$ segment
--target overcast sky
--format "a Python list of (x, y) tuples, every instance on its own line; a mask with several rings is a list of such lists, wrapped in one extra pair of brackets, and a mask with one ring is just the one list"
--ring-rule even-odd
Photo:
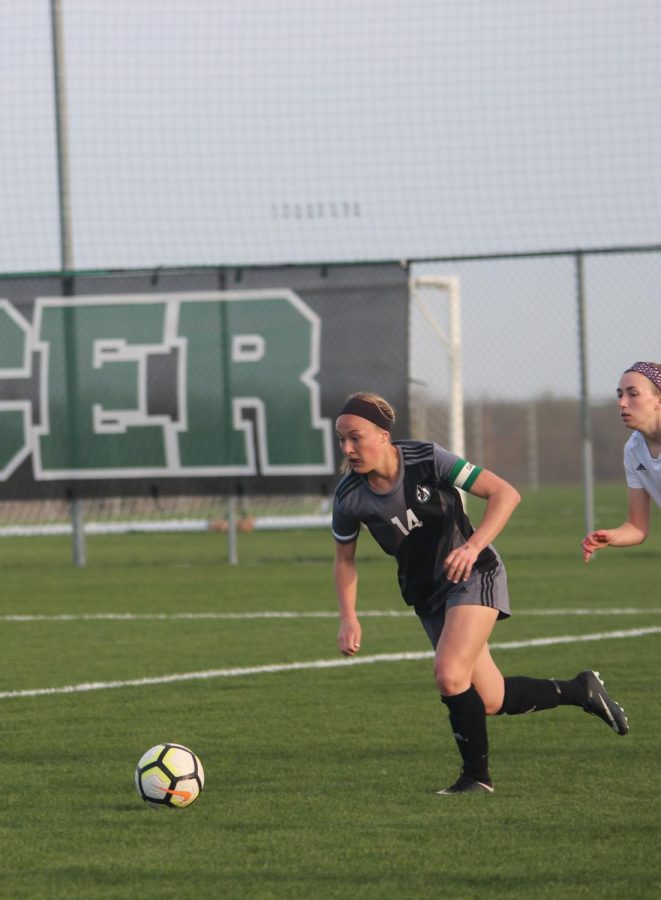
[[(239, 0), (62, 0), (74, 267), (80, 269), (424, 258), (661, 243), (661, 96), (661, 4), (654, 0)], [(521, 263), (442, 264), (434, 269), (461, 277), (467, 394), (575, 393), (577, 387), (575, 277), (572, 260), (538, 260)], [(52, 270), (60, 267), (49, 0), (1, 0), (0, 16), (0, 271)], [(657, 256), (591, 258), (586, 265), (592, 387), (597, 396), (611, 393), (621, 369), (636, 358), (661, 358), (660, 262)], [(421, 378), (433, 381), (435, 373), (424, 363)]]

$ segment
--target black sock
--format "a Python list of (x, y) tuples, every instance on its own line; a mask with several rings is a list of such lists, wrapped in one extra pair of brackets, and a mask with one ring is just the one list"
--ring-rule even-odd
[(505, 692), (502, 706), (497, 715), (505, 714), (514, 715), (554, 708), (560, 705), (582, 705), (577, 693), (578, 687), (574, 680), (542, 679), (536, 679), (523, 676), (510, 676), (505, 678)]
[(451, 724), (456, 742), (463, 761), (463, 773), (474, 780), (491, 784), (488, 768), (488, 742), (484, 702), (473, 685), (469, 689), (458, 695), (440, 697), (443, 703), (447, 705)]

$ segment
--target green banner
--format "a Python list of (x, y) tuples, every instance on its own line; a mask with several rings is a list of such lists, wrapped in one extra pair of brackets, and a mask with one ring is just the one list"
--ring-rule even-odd
[(408, 435), (408, 274), (402, 266), (385, 263), (329, 267), (272, 267), (191, 272), (107, 273), (0, 280), (0, 494), (0, 500), (170, 494), (329, 494), (338, 476), (340, 456), (334, 437), (334, 418), (349, 392), (370, 389), (388, 398), (397, 410), (397, 436)]
[[(41, 355), (40, 405), (42, 422), (35, 428), (34, 465), (36, 479), (82, 479), (331, 473), (334, 465), (331, 422), (321, 417), (317, 375), (319, 363), (319, 318), (292, 291), (191, 295), (53, 298), (38, 298), (35, 305), (35, 348)], [(173, 397), (150, 397), (149, 371), (154, 360), (170, 362)]]

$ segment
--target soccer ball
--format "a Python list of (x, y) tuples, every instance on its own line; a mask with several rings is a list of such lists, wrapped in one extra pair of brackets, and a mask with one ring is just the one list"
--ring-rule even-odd
[(138, 762), (135, 772), (135, 782), (138, 793), (145, 802), (154, 807), (168, 807), (183, 808), (192, 804), (203, 789), (205, 780), (203, 767), (199, 759), (193, 751), (181, 745), (172, 743), (163, 743), (154, 746), (145, 752)]

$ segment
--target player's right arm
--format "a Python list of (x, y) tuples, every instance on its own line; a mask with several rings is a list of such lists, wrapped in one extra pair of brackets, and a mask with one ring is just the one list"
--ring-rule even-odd
[(602, 529), (591, 532), (584, 539), (582, 543), (583, 556), (585, 563), (589, 562), (592, 555), (595, 551), (607, 546), (621, 547), (637, 545), (644, 542), (649, 532), (650, 516), (650, 497), (644, 489), (632, 488), (630, 487), (628, 491), (629, 500), (627, 521), (615, 529)]
[(334, 567), (334, 581), (338, 604), (340, 619), (340, 624), (337, 638), (339, 650), (343, 655), (352, 656), (360, 649), (361, 635), (361, 628), (356, 612), (358, 576), (355, 560), (356, 546), (357, 541), (353, 540), (349, 542), (336, 541), (336, 547)]

